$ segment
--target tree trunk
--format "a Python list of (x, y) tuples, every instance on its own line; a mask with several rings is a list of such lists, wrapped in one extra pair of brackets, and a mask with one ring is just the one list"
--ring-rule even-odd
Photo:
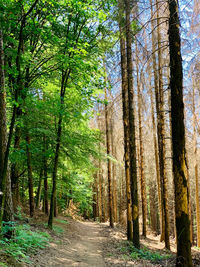
[(134, 106), (134, 102), (133, 97), (134, 99), (133, 80), (133, 72), (132, 49), (132, 43), (131, 22), (131, 18), (130, 20), (131, 12), (131, 7), (130, 0), (125, 0), (126, 12), (126, 34), (127, 56), (127, 75), (128, 91), (129, 113), (129, 145), (130, 167), (130, 175), (131, 187), (132, 209), (133, 235), (133, 242), (134, 246), (138, 248), (140, 247), (139, 234), (139, 219), (138, 198), (137, 178), (136, 157), (136, 150), (135, 129), (135, 125)]
[[(16, 211), (20, 201), (19, 190), (19, 175), (20, 175), (18, 163), (13, 163), (11, 166), (11, 177), (12, 189), (13, 201), (14, 211)], [(19, 149), (20, 143), (21, 134), (20, 131), (20, 127), (16, 125), (15, 132), (14, 149), (17, 150)], [(19, 117), (19, 113), (22, 114), (18, 106), (18, 108), (16, 112), (16, 116)]]
[(37, 192), (36, 201), (36, 207), (38, 210), (40, 202), (41, 198), (42, 186), (43, 173), (43, 169), (41, 169), (39, 179)]
[(48, 174), (47, 163), (47, 159), (45, 153), (46, 155), (47, 145), (46, 138), (45, 134), (43, 139), (44, 143), (44, 153), (43, 151), (44, 155), (43, 163), (44, 175), (44, 211), (47, 216), (49, 212), (48, 195)]
[(195, 99), (195, 86), (193, 83), (193, 96), (192, 103), (193, 121), (193, 145), (194, 161), (195, 179), (195, 188), (196, 208), (196, 216), (197, 234), (197, 247), (200, 247), (200, 214), (199, 197), (199, 186), (198, 171), (197, 154), (197, 145), (196, 128), (196, 116)]
[(177, 261), (176, 265), (188, 267), (192, 266), (191, 248), (190, 237), (190, 226), (188, 206), (188, 199), (187, 176), (185, 152), (185, 137), (184, 114), (183, 91), (183, 76), (181, 52), (181, 48), (180, 33), (179, 31), (180, 25), (178, 13), (178, 5), (176, 0), (168, 0), (169, 10), (170, 15), (169, 22), (169, 40), (170, 62), (170, 77), (171, 99), (171, 107), (172, 129), (173, 160), (173, 168), (175, 191), (175, 207), (176, 219), (177, 241)]
[[(161, 241), (164, 240), (164, 231), (165, 233), (164, 226), (164, 217), (162, 205), (161, 194), (160, 177), (159, 162), (158, 149), (158, 145), (160, 137), (159, 132), (157, 127), (157, 131), (158, 135), (156, 140), (156, 127), (154, 113), (154, 104), (152, 90), (150, 91), (151, 95), (151, 105), (152, 119), (153, 129), (154, 143), (155, 157), (156, 169), (156, 173), (158, 192), (158, 199), (159, 209), (160, 221), (161, 237)], [(153, 9), (153, 5), (152, 0), (150, 0), (151, 10), (151, 15), (152, 19), (151, 23), (152, 35), (152, 48), (153, 56), (152, 54), (153, 64), (154, 82), (154, 86), (155, 92), (158, 92), (158, 77), (156, 59), (156, 53), (155, 55), (156, 50), (155, 37), (154, 31), (154, 27), (153, 14), (154, 14)], [(157, 112), (157, 107), (156, 110)]]
[(48, 226), (51, 230), (53, 227), (53, 217), (57, 214), (55, 214), (56, 209), (55, 207), (56, 201), (56, 197), (57, 177), (57, 173), (58, 165), (60, 150), (61, 142), (62, 128), (62, 124), (63, 114), (62, 116), (64, 102), (65, 92), (66, 87), (70, 74), (70, 70), (66, 70), (62, 72), (62, 78), (60, 94), (60, 102), (61, 108), (58, 120), (57, 131), (56, 147), (55, 152), (55, 156), (53, 165), (52, 184), (53, 182), (51, 197), (50, 211), (49, 216), (48, 222)]
[(140, 179), (141, 190), (142, 210), (142, 217), (143, 223), (142, 234), (145, 238), (146, 237), (147, 231), (146, 227), (147, 219), (147, 208), (146, 189), (146, 183), (144, 173), (144, 156), (143, 141), (142, 122), (141, 117), (142, 117), (141, 113), (142, 105), (141, 93), (140, 89), (139, 74), (139, 66), (138, 57), (137, 40), (136, 42), (136, 62), (137, 82), (137, 87), (138, 107), (138, 111), (139, 131), (139, 161), (140, 169), (139, 167)]
[(97, 206), (98, 201), (97, 196), (97, 174), (94, 175), (93, 188), (93, 217), (95, 222), (96, 220), (96, 219), (98, 216), (97, 212), (98, 204)]
[(128, 103), (128, 97), (127, 76), (127, 66), (126, 51), (126, 47), (123, 29), (124, 8), (123, 1), (121, 0), (119, 2), (119, 18), (120, 40), (120, 45), (121, 61), (121, 65), (122, 87), (122, 104), (123, 116), (124, 138), (124, 147), (125, 169), (126, 189), (127, 211), (127, 238), (128, 240), (132, 240), (133, 236), (132, 221), (131, 198), (130, 175), (130, 171), (129, 150), (129, 124)]
[[(113, 192), (113, 214), (114, 222), (117, 222), (117, 196), (116, 173), (116, 167), (114, 161), (112, 164), (112, 176)], [(110, 119), (110, 123), (111, 139), (112, 155), (115, 159), (116, 155), (116, 148), (114, 144), (115, 144), (115, 140), (113, 130), (114, 123), (113, 119)], [(113, 111), (112, 109), (112, 113), (113, 115)]]
[(48, 201), (48, 181), (47, 168), (45, 164), (44, 169), (44, 211), (47, 216), (49, 212)]
[(7, 142), (7, 138), (6, 111), (6, 98), (5, 83), (4, 64), (4, 60), (3, 39), (3, 34), (1, 30), (0, 31), (0, 179), (0, 192), (1, 190), (0, 199), (0, 204), (1, 214), (0, 219), (1, 217), (0, 223), (0, 227), (1, 227), (3, 215), (3, 210), (5, 198), (5, 194), (6, 190), (5, 191), (6, 181), (6, 177), (7, 176), (3, 177), (4, 165), (4, 160)]
[(161, 53), (162, 53), (161, 45), (160, 26), (159, 8), (158, 0), (156, 0), (157, 18), (157, 30), (158, 52), (158, 88), (158, 92), (154, 92), (156, 93), (156, 106), (157, 112), (158, 126), (158, 130), (159, 148), (159, 154), (160, 170), (161, 192), (161, 197), (163, 210), (164, 222), (164, 235), (165, 247), (170, 250), (169, 233), (169, 221), (167, 191), (167, 187), (166, 166), (166, 162), (165, 157), (166, 153), (165, 144), (165, 128), (164, 107), (163, 82), (162, 65), (162, 57)]
[[(98, 190), (99, 188), (98, 192), (99, 198), (98, 197), (99, 201), (98, 203), (99, 211), (99, 219), (101, 223), (102, 221), (102, 212), (103, 214), (102, 209), (102, 176), (101, 165), (101, 161), (99, 158), (98, 165)], [(99, 145), (99, 153), (100, 151), (100, 143)]]
[(34, 203), (33, 186), (33, 181), (32, 172), (31, 157), (30, 146), (31, 142), (30, 141), (30, 137), (28, 133), (26, 136), (26, 143), (27, 159), (28, 176), (29, 193), (29, 204), (30, 212), (30, 216), (33, 217), (34, 213)]
[[(109, 215), (110, 227), (114, 228), (113, 215), (113, 209), (112, 200), (113, 202), (112, 195), (112, 184), (111, 179), (112, 181), (111, 174), (111, 160), (109, 159), (107, 159), (107, 163), (108, 187), (108, 207)], [(105, 86), (105, 100), (107, 103), (105, 103), (105, 117), (106, 135), (106, 142), (107, 154), (108, 156), (112, 153), (111, 152), (110, 136), (109, 123), (108, 104), (107, 93), (107, 89)], [(107, 82), (105, 77), (106, 86), (107, 86)], [(106, 72), (106, 69), (105, 70)]]

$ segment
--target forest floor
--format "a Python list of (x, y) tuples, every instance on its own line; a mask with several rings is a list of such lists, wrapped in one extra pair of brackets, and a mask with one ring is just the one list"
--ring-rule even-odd
[[(78, 221), (68, 217), (60, 217), (55, 220), (55, 229), (54, 233), (50, 232), (51, 236), (50, 244), (47, 248), (39, 250), (35, 255), (30, 255), (31, 263), (25, 263), (14, 265), (11, 264), (7, 266), (40, 267), (70, 267), (74, 266), (81, 267), (94, 267), (113, 266), (117, 267), (140, 266), (144, 266), (148, 267), (155, 266), (175, 266), (175, 249), (172, 241), (172, 252), (166, 251), (164, 248), (164, 243), (159, 243), (159, 238), (152, 235), (145, 239), (141, 239), (141, 250), (139, 251), (132, 250), (130, 243), (126, 241), (126, 237), (122, 230), (118, 229), (119, 228), (112, 229), (106, 224), (101, 224), (97, 222), (87, 221)], [(37, 220), (31, 222), (32, 229), (36, 231), (40, 230), (44, 231), (44, 222), (37, 219)], [(200, 251), (194, 249), (194, 266), (200, 266)]]

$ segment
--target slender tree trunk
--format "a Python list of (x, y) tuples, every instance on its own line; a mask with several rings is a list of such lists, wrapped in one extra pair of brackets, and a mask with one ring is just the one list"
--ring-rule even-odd
[[(113, 192), (113, 214), (114, 222), (117, 222), (117, 196), (116, 179), (116, 167), (114, 161), (112, 164), (112, 176)], [(114, 144), (115, 144), (115, 140), (113, 131), (113, 127), (114, 123), (112, 118), (110, 121), (111, 140), (112, 154), (112, 155), (115, 159), (116, 155), (116, 148)], [(113, 114), (113, 109), (112, 112)]]
[[(101, 161), (99, 158), (98, 165), (98, 187), (99, 191), (98, 189), (99, 200), (98, 204), (99, 208), (99, 219), (101, 223), (102, 221), (102, 181), (101, 166)], [(100, 143), (99, 145), (99, 151), (100, 149)]]
[(144, 173), (144, 160), (143, 141), (142, 122), (141, 117), (142, 117), (141, 113), (142, 105), (141, 93), (140, 89), (139, 74), (138, 57), (137, 40), (136, 43), (136, 62), (137, 82), (137, 87), (138, 107), (138, 111), (139, 131), (139, 158), (140, 166), (139, 170), (140, 174), (141, 194), (142, 206), (142, 217), (143, 223), (142, 234), (145, 238), (146, 237), (147, 231), (146, 227), (147, 221), (147, 208), (146, 189), (146, 183)]
[(43, 172), (43, 168), (41, 168), (39, 179), (37, 192), (36, 199), (36, 207), (38, 210), (40, 202), (41, 198), (42, 186)]
[[(161, 195), (160, 176), (159, 162), (158, 149), (158, 144), (160, 141), (160, 132), (158, 128), (158, 123), (157, 126), (157, 135), (158, 133), (157, 140), (156, 139), (156, 127), (154, 113), (154, 104), (152, 90), (151, 91), (151, 104), (152, 120), (153, 128), (154, 134), (153, 132), (154, 140), (155, 159), (156, 165), (156, 172), (158, 191), (158, 196), (160, 220), (161, 237), (160, 241), (163, 241), (164, 239), (164, 235), (165, 231), (164, 226), (164, 216), (162, 204)], [(153, 5), (152, 0), (150, 0), (151, 10), (151, 15), (152, 19), (151, 23), (152, 35), (152, 44), (153, 56), (152, 54), (153, 63), (154, 83), (154, 88), (156, 93), (157, 92), (158, 92), (158, 77), (156, 59), (156, 53), (155, 55), (156, 49), (155, 36), (154, 32), (154, 28), (153, 13), (154, 15), (153, 9)], [(158, 116), (157, 104), (156, 107), (157, 114)], [(156, 94), (155, 92), (155, 96), (156, 96)]]
[[(12, 186), (13, 204), (15, 212), (18, 206), (20, 201), (19, 190), (19, 175), (20, 175), (18, 163), (13, 163), (11, 166), (11, 180)], [(15, 131), (14, 149), (17, 150), (19, 149), (20, 145), (20, 140), (21, 136), (20, 131), (20, 127), (16, 126)], [(19, 107), (16, 112), (16, 116), (19, 117), (19, 113), (21, 113)]]
[(93, 214), (94, 222), (98, 216), (97, 211), (98, 207), (97, 202), (98, 204), (97, 193), (97, 174), (94, 175), (93, 190)]
[(135, 129), (135, 125), (134, 106), (134, 102), (133, 97), (134, 99), (133, 80), (133, 72), (132, 49), (132, 45), (131, 22), (131, 7), (130, 0), (125, 0), (126, 12), (126, 34), (127, 56), (127, 73), (128, 91), (129, 113), (129, 145), (130, 167), (130, 175), (131, 187), (132, 209), (133, 235), (133, 242), (134, 246), (138, 248), (140, 247), (139, 234), (139, 219), (138, 198), (137, 178), (136, 157), (136, 150)]
[[(109, 215), (110, 227), (114, 228), (113, 215), (113, 208), (112, 201), (113, 203), (112, 194), (112, 184), (111, 179), (112, 181), (111, 170), (111, 163), (110, 159), (107, 159), (107, 163), (108, 187), (108, 207)], [(106, 141), (107, 155), (110, 155), (111, 153), (110, 135), (109, 124), (108, 104), (109, 103), (106, 103), (105, 106), (105, 117), (106, 135)], [(105, 101), (109, 102), (108, 101), (107, 94), (107, 88), (105, 88)]]
[(123, 26), (124, 8), (123, 1), (119, 1), (119, 14), (120, 42), (121, 64), (122, 87), (122, 104), (123, 116), (124, 138), (124, 147), (125, 169), (126, 189), (127, 211), (127, 239), (132, 241), (133, 235), (132, 222), (131, 197), (130, 176), (130, 171), (129, 150), (129, 124), (128, 103), (128, 97), (127, 76), (127, 67), (126, 50), (126, 46), (125, 41), (124, 34), (122, 30), (124, 25)]
[(194, 161), (195, 179), (195, 188), (196, 208), (196, 216), (197, 234), (197, 247), (200, 247), (200, 213), (199, 196), (199, 186), (198, 171), (197, 154), (197, 145), (196, 128), (196, 116), (195, 99), (195, 86), (193, 83), (193, 97), (192, 101), (193, 119), (193, 145)]
[(4, 165), (4, 160), (7, 143), (7, 136), (6, 107), (6, 98), (5, 83), (4, 64), (4, 60), (3, 39), (3, 34), (1, 30), (0, 31), (0, 179), (0, 192), (1, 190), (0, 198), (0, 202), (1, 206), (0, 207), (1, 211), (1, 215), (0, 226), (1, 227), (3, 215), (3, 210), (5, 198), (5, 194), (6, 190), (5, 189), (6, 181), (6, 177), (7, 176), (3, 177)]
[(30, 146), (31, 142), (30, 141), (30, 137), (28, 133), (27, 132), (26, 139), (26, 143), (27, 159), (28, 176), (29, 193), (29, 204), (30, 212), (30, 216), (33, 217), (34, 213), (34, 208), (35, 210), (34, 203), (33, 186), (32, 167), (31, 162), (31, 157)]
[(101, 180), (102, 188), (102, 222), (105, 222), (106, 220), (106, 202), (105, 187), (105, 181), (103, 173), (103, 169), (102, 172)]
[(64, 102), (65, 93), (65, 89), (70, 75), (70, 70), (65, 70), (67, 71), (63, 71), (62, 76), (61, 88), (60, 93), (60, 100), (61, 108), (58, 120), (57, 131), (57, 136), (56, 145), (54, 162), (53, 166), (52, 183), (53, 183), (51, 197), (50, 211), (49, 216), (48, 222), (48, 226), (51, 230), (53, 227), (53, 218), (56, 214), (56, 210), (55, 206), (56, 202), (56, 197), (57, 177), (57, 173), (59, 158), (61, 142), (62, 128), (62, 122), (63, 116), (62, 114)]
[(176, 219), (177, 241), (177, 261), (176, 266), (181, 266), (188, 267), (192, 266), (191, 248), (190, 237), (190, 226), (188, 204), (187, 172), (186, 168), (185, 147), (185, 137), (184, 114), (183, 91), (183, 76), (181, 52), (181, 47), (180, 34), (179, 30), (180, 26), (178, 11), (178, 4), (176, 0), (168, 0), (169, 10), (170, 15), (169, 20), (169, 40), (170, 62), (170, 77), (171, 99), (172, 134), (173, 156), (173, 168), (175, 191), (175, 207)]
[(58, 213), (57, 208), (58, 210), (57, 203), (57, 192), (54, 200), (54, 207), (53, 216), (56, 217), (57, 217), (57, 211)]
[(48, 195), (48, 174), (47, 163), (47, 159), (45, 155), (46, 154), (47, 146), (46, 137), (45, 135), (43, 140), (44, 142), (44, 157), (43, 161), (44, 177), (44, 211), (47, 216), (49, 212)]
[(49, 214), (48, 199), (48, 180), (47, 169), (48, 168), (44, 167), (44, 211), (47, 216)]

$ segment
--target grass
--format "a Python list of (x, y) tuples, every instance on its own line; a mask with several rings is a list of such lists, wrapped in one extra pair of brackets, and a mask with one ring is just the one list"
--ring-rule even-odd
[(163, 260), (169, 259), (172, 256), (169, 254), (164, 254), (166, 255), (161, 254), (158, 252), (152, 251), (145, 247), (138, 249), (133, 246), (131, 242), (125, 241), (127, 242), (123, 242), (121, 248), (120, 246), (120, 250), (123, 254), (123, 258), (128, 258), (133, 260), (137, 260), (141, 259), (144, 260), (148, 260), (152, 262), (153, 263), (158, 263)]
[(68, 224), (70, 223), (68, 221), (56, 218), (55, 221), (59, 223)]
[[(31, 263), (30, 259), (30, 255), (35, 253), (40, 249), (47, 247), (50, 239), (50, 235), (46, 232), (33, 231), (31, 230), (29, 225), (25, 224), (21, 225), (17, 225), (16, 223), (11, 222), (5, 226), (4, 227), (3, 232), (5, 233), (11, 229), (14, 230), (15, 234), (11, 239), (3, 238), (0, 241), (0, 250), (13, 257), (15, 260), (28, 263)], [(5, 263), (4, 265), (0, 265), (1, 266), (6, 266)]]

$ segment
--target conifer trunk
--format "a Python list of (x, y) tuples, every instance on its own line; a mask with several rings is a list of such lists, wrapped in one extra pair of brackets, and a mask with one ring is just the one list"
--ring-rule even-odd
[(126, 51), (126, 47), (124, 35), (123, 30), (123, 25), (122, 23), (124, 15), (124, 8), (123, 1), (121, 0), (119, 2), (119, 18), (120, 40), (120, 45), (121, 61), (121, 65), (122, 87), (122, 103), (123, 117), (124, 139), (124, 147), (125, 169), (126, 189), (127, 211), (127, 239), (130, 240), (133, 238), (132, 220), (131, 199), (130, 175), (130, 171), (129, 150), (129, 124), (128, 103), (128, 97), (127, 76), (127, 66)]
[(190, 224), (188, 206), (188, 198), (187, 177), (185, 147), (185, 137), (184, 114), (183, 91), (183, 74), (181, 52), (181, 48), (180, 33), (179, 31), (180, 25), (178, 13), (178, 5), (177, 0), (168, 0), (169, 11), (170, 15), (169, 20), (169, 40), (170, 62), (170, 78), (171, 100), (172, 135), (173, 157), (173, 170), (175, 190), (175, 210), (176, 220), (177, 242), (177, 261), (176, 266), (192, 267), (191, 249), (190, 236)]
[(131, 22), (131, 7), (130, 0), (125, 0), (126, 20), (126, 40), (127, 52), (127, 76), (128, 92), (129, 114), (129, 146), (130, 168), (130, 175), (131, 189), (132, 207), (132, 211), (133, 233), (133, 242), (134, 246), (138, 248), (140, 247), (139, 234), (139, 218), (138, 197), (137, 178), (136, 157), (137, 153), (136, 152), (135, 128), (134, 103), (133, 76), (133, 72), (132, 49), (132, 45)]
[(199, 197), (199, 186), (198, 171), (197, 154), (197, 144), (196, 127), (196, 116), (195, 99), (195, 86), (193, 83), (193, 92), (192, 103), (193, 121), (193, 144), (194, 162), (195, 180), (195, 189), (196, 207), (196, 216), (197, 234), (197, 247), (200, 247), (200, 214)]
[(143, 140), (142, 123), (141, 116), (142, 103), (140, 87), (139, 76), (138, 56), (137, 41), (136, 42), (136, 63), (137, 81), (137, 85), (138, 109), (138, 113), (139, 133), (139, 158), (140, 166), (139, 170), (140, 176), (141, 192), (142, 208), (142, 219), (143, 221), (142, 234), (145, 238), (146, 237), (147, 231), (146, 227), (147, 219), (147, 208), (146, 189), (146, 183), (144, 173), (144, 157)]
[[(152, 120), (153, 128), (154, 144), (155, 156), (156, 170), (156, 174), (158, 191), (158, 195), (159, 213), (160, 217), (161, 241), (165, 240), (164, 239), (164, 231), (165, 233), (164, 226), (164, 217), (162, 204), (161, 195), (160, 176), (159, 162), (158, 149), (158, 145), (160, 141), (160, 135), (157, 123), (157, 139), (156, 136), (156, 126), (154, 114), (154, 104), (152, 90), (150, 91), (151, 95), (151, 106)], [(154, 88), (155, 92), (159, 92), (158, 91), (158, 77), (156, 60), (156, 56), (155, 51), (156, 53), (156, 47), (154, 30), (153, 13), (154, 15), (153, 9), (153, 5), (152, 0), (150, 0), (151, 10), (151, 15), (152, 19), (151, 23), (152, 35), (152, 47), (153, 53), (152, 57), (153, 63), (154, 83)], [(157, 111), (158, 106), (156, 104), (156, 109), (158, 115), (158, 109)], [(156, 97), (156, 93), (155, 94), (155, 99)]]
[[(107, 159), (107, 167), (108, 185), (108, 207), (109, 217), (110, 227), (114, 228), (113, 215), (113, 209), (112, 200), (113, 202), (112, 195), (112, 189), (111, 166), (111, 160), (109, 159)], [(107, 155), (110, 155), (111, 151), (110, 135), (109, 126), (108, 102), (106, 103), (105, 104), (105, 117), (106, 135), (106, 141)], [(107, 96), (107, 88), (105, 88), (105, 100), (108, 101)]]

